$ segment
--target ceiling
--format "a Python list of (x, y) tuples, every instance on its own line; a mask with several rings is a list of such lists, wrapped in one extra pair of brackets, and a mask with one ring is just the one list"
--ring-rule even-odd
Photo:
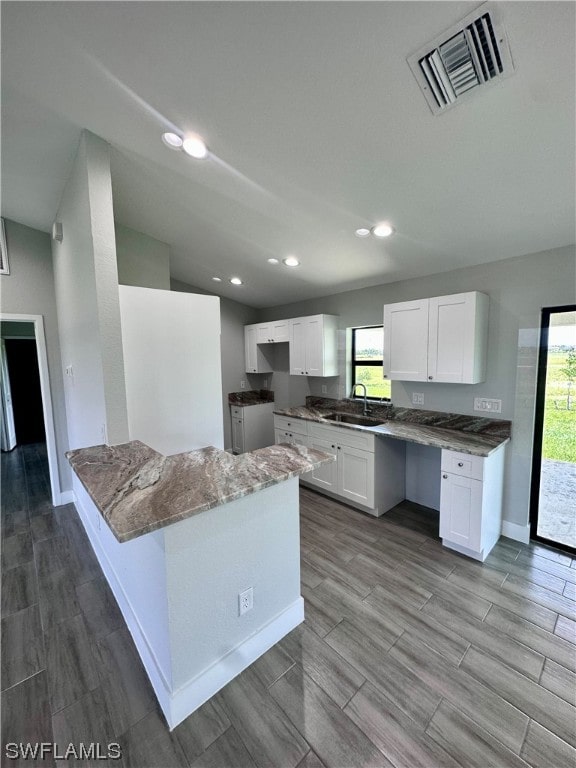
[[(116, 220), (170, 244), (172, 277), (259, 308), (484, 263), (573, 243), (575, 238), (575, 4), (567, 2), (510, 2), (497, 4), (510, 42), (516, 73), (439, 116), (432, 115), (405, 59), (480, 5), (472, 2), (2, 2), (2, 215), (47, 232), (52, 225), (83, 127), (110, 142)], [(212, 153), (206, 161), (195, 161), (162, 145), (161, 132), (174, 129), (202, 134)], [(355, 238), (355, 228), (390, 220), (397, 232), (387, 240)], [(297, 269), (268, 265), (267, 257), (284, 258), (292, 253), (302, 261)], [(236, 274), (246, 283), (238, 288), (225, 281)], [(211, 279), (215, 274), (225, 279), (218, 287)]]

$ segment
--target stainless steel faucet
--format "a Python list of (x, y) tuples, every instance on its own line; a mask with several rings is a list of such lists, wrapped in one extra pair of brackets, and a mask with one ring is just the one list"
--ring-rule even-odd
[(350, 396), (352, 399), (355, 395), (356, 388), (359, 386), (362, 386), (364, 391), (364, 397), (363, 415), (366, 416), (369, 414), (369, 410), (367, 402), (367, 392), (366, 387), (363, 383), (359, 382), (354, 384)]

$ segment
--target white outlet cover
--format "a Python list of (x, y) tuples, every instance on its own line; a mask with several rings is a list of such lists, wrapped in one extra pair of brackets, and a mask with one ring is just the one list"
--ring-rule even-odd
[(249, 611), (253, 608), (253, 588), (251, 587), (238, 594), (239, 604), (239, 615), (243, 615), (245, 613)]

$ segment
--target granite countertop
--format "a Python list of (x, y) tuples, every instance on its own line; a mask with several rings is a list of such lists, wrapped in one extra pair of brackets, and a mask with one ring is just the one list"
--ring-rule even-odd
[(274, 392), (269, 390), (244, 390), (237, 392), (229, 393), (228, 398), (229, 404), (238, 407), (245, 407), (255, 405), (265, 404), (274, 402)]
[[(335, 401), (335, 406), (331, 407), (325, 402), (273, 411), (277, 415), (321, 423), (327, 426), (336, 426), (403, 440), (409, 442), (486, 457), (510, 440), (510, 422), (463, 415), (404, 408), (400, 409), (391, 406), (379, 407), (379, 413), (372, 416), (373, 426), (363, 426), (334, 421), (326, 418), (336, 412), (353, 412), (350, 408), (346, 411), (342, 401)], [(357, 407), (354, 412), (358, 414)]]
[(298, 445), (277, 445), (236, 456), (211, 446), (172, 456), (163, 456), (138, 440), (115, 446), (102, 445), (69, 451), (66, 455), (73, 469), (118, 540), (124, 542), (304, 473), (335, 459), (332, 455)]

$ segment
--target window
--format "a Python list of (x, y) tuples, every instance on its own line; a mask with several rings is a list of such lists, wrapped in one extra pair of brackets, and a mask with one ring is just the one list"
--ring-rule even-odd
[[(378, 399), (391, 397), (391, 383), (383, 378), (383, 326), (377, 326), (352, 329), (352, 384), (365, 384), (368, 398)], [(363, 389), (359, 387), (355, 393), (355, 397), (363, 397)]]

